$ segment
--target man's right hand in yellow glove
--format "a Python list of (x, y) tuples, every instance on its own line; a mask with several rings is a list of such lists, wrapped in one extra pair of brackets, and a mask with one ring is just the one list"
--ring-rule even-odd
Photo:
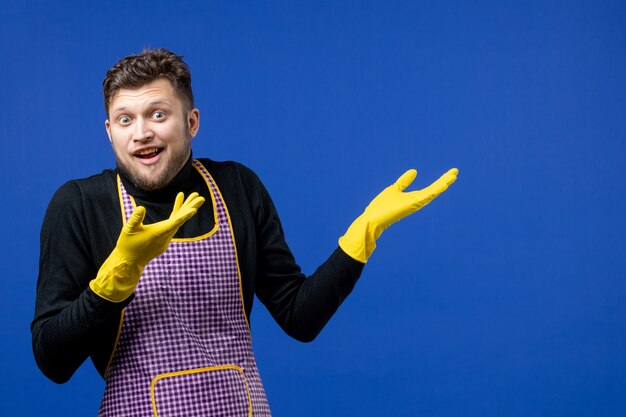
[(90, 282), (90, 288), (101, 297), (113, 302), (121, 302), (131, 295), (138, 283), (144, 268), (150, 261), (165, 252), (171, 240), (179, 228), (188, 220), (195, 215), (199, 207), (204, 203), (205, 199), (196, 193), (191, 193), (185, 201), (183, 193), (179, 193), (176, 198), (172, 212), (169, 218), (158, 223), (143, 225), (146, 211), (141, 205), (134, 210), (128, 222), (124, 225), (117, 242), (116, 246), (101, 267), (95, 279)]
[(376, 247), (376, 241), (388, 226), (419, 210), (448, 188), (457, 178), (458, 170), (454, 167), (443, 175), (431, 185), (421, 190), (409, 192), (403, 192), (413, 181), (418, 173), (413, 169), (404, 173), (395, 183), (388, 187), (372, 200), (363, 213), (351, 225), (345, 234), (339, 240), (339, 245), (343, 251), (355, 260), (365, 263)]

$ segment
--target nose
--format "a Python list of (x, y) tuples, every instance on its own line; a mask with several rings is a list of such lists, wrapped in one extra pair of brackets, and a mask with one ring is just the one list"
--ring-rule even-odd
[(142, 118), (137, 118), (134, 124), (134, 127), (132, 140), (140, 142), (149, 140), (153, 138), (153, 133), (148, 123)]

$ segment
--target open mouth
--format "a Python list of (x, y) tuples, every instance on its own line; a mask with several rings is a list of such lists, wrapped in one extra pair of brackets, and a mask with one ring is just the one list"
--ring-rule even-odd
[(159, 154), (163, 151), (163, 148), (151, 147), (153, 148), (147, 148), (143, 150), (134, 153), (133, 155), (141, 159), (149, 159), (153, 158)]

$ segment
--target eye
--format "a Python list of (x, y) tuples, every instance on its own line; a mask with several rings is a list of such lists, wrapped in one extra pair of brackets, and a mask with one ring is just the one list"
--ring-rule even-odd
[(165, 117), (165, 113), (161, 111), (156, 111), (158, 112), (153, 113), (153, 118), (159, 120), (164, 119)]
[(125, 125), (130, 123), (131, 121), (130, 117), (126, 116), (120, 116), (118, 120), (120, 124)]

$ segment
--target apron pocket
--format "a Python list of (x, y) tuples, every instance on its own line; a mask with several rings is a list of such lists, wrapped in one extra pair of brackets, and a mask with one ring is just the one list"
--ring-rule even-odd
[(204, 416), (252, 416), (252, 409), (248, 385), (243, 371), (240, 367), (233, 365), (225, 365), (187, 370), (159, 375), (152, 380), (151, 387), (152, 406), (155, 417)]

